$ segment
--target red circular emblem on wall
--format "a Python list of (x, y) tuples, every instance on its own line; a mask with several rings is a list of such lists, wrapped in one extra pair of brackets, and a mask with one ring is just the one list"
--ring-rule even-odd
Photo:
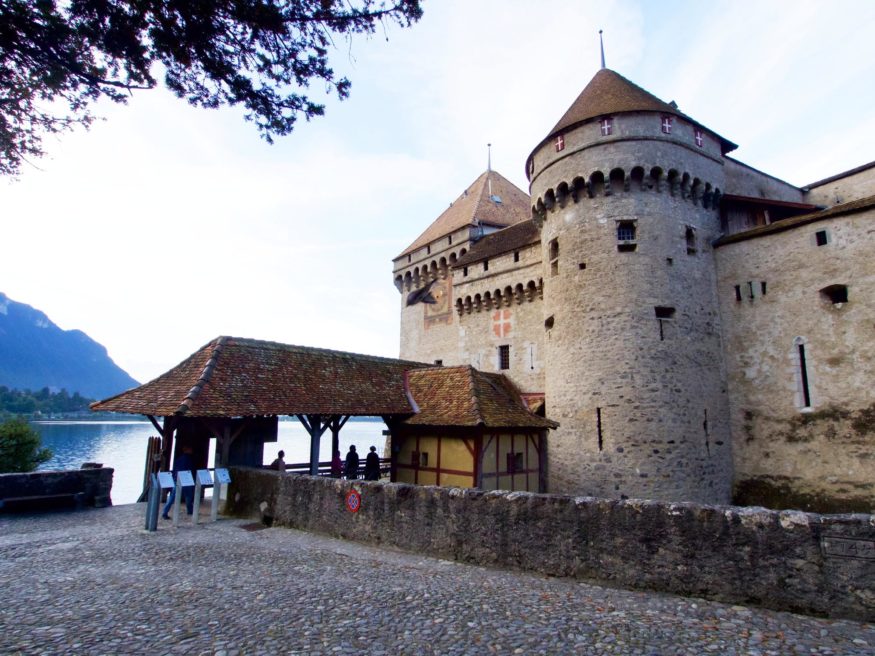
[(351, 490), (347, 495), (345, 500), (346, 506), (349, 511), (354, 513), (359, 511), (361, 507), (361, 497), (360, 493), (355, 490)]

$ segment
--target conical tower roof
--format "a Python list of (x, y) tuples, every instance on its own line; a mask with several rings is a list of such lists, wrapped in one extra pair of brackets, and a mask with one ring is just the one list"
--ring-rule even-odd
[(482, 174), (407, 248), (398, 257), (406, 255), (465, 226), (474, 226), (481, 224), (498, 227), (506, 227), (531, 218), (530, 197), (504, 177), (494, 171), (488, 170)]
[[(601, 116), (608, 116), (628, 112), (649, 111), (678, 116), (702, 128), (707, 128), (681, 112), (673, 105), (663, 101), (611, 69), (604, 68), (599, 70), (538, 147), (556, 135), (576, 125)], [(724, 153), (736, 149), (737, 145), (725, 139), (708, 129), (713, 134), (720, 140)]]

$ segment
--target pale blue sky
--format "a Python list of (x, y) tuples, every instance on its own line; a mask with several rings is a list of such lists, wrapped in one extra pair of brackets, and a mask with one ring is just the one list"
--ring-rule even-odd
[(353, 80), (352, 97), (342, 104), (329, 100), (326, 116), (305, 124), (270, 148), (234, 110), (198, 111), (160, 91), (138, 93), (127, 107), (100, 107), (107, 119), (91, 129), (48, 140), (51, 156), (24, 171), (18, 182), (0, 181), (4, 249), (0, 264), (0, 292), (44, 310), (61, 328), (80, 328), (105, 345), (117, 363), (143, 382), (157, 376), (216, 336), (225, 334), (390, 356), (398, 355), (399, 295), (392, 283), (391, 262), (486, 166), (486, 142), (493, 142), (493, 167), (525, 190), (524, 160), (598, 69), (598, 28), (604, 29), (608, 66), (741, 146), (732, 156), (800, 186), (875, 159), (875, 3), (870, 1), (592, 2), (577, 0), (426, 0), (423, 21), (408, 31), (392, 27), (369, 41), (339, 42), (333, 64)]

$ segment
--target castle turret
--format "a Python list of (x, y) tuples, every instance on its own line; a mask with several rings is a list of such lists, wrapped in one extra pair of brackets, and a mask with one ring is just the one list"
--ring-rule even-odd
[(720, 235), (718, 204), (724, 178), (723, 155), (736, 146), (611, 70), (601, 69), (527, 161), (533, 216), (541, 227), (544, 297), (547, 416), (562, 425), (549, 440), (548, 473), (550, 491), (598, 496), (729, 502), (732, 477), (727, 395), (719, 325), (712, 241)]

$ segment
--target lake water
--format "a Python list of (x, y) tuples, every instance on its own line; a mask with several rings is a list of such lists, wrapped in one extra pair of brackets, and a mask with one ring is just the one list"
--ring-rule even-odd
[[(98, 462), (114, 469), (112, 499), (114, 504), (134, 503), (141, 494), (148, 436), (159, 434), (149, 421), (53, 421), (31, 423), (41, 436), (43, 445), (51, 449), (54, 455), (52, 459), (40, 466), (39, 470), (79, 469), (83, 462)], [(298, 421), (279, 421), (278, 442), (265, 444), (265, 464), (271, 463), (280, 449), (285, 451), (287, 464), (309, 462), (309, 436)], [(351, 444), (355, 444), (359, 453), (364, 454), (372, 444), (382, 453), (385, 440), (381, 432), (386, 428), (382, 421), (350, 421), (340, 430), (339, 440), (342, 457)], [(322, 438), (320, 446), (320, 461), (330, 461), (331, 435), (327, 431)], [(213, 465), (213, 454), (211, 450), (209, 463)]]

